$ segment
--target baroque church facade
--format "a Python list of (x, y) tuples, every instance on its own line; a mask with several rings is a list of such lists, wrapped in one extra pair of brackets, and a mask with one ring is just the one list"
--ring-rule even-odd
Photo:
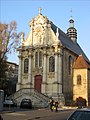
[(87, 105), (89, 105), (90, 101), (90, 62), (83, 51), (79, 45), (77, 41), (77, 31), (74, 26), (74, 20), (71, 18), (69, 21), (69, 28), (67, 29), (67, 33), (65, 33), (59, 28), (51, 21), (45, 16), (42, 15), (40, 11), (39, 10), (39, 14), (36, 17), (31, 20), (29, 25), (30, 25), (31, 30), (26, 39), (24, 39), (24, 34), (22, 34), (21, 45), (18, 49), (19, 53), (19, 71), (18, 76), (17, 91), (19, 91), (22, 89), (26, 88), (30, 89), (34, 89), (40, 93), (49, 97), (50, 98), (57, 99), (61, 101), (62, 102), (66, 102), (72, 100), (76, 100), (76, 98), (81, 97), (85, 98), (87, 102)]

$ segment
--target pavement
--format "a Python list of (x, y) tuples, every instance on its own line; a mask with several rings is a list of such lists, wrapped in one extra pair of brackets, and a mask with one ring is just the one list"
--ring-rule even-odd
[[(34, 109), (25, 109), (17, 107), (13, 107), (15, 108), (11, 107), (11, 108), (7, 107), (5, 108), (1, 111), (0, 110), (0, 114), (8, 113), (21, 112), (25, 111), (29, 111), (40, 110), (38, 111), (45, 110), (50, 110), (50, 108), (46, 108)], [(61, 107), (60, 108), (59, 106), (58, 111), (62, 111), (65, 110), (63, 111), (68, 110), (72, 110), (77, 109), (77, 107), (73, 107), (63, 106)]]
[[(51, 108), (47, 108), (35, 109), (22, 109), (18, 107), (14, 108), (4, 108), (4, 110), (0, 112), (0, 113), (2, 116), (4, 120), (12, 120), (12, 116), (13, 118), (13, 120), (16, 120), (16, 116), (17, 118), (17, 120), (22, 120), (22, 119), (25, 120), (33, 120), (41, 118), (45, 118), (46, 119), (51, 116), (53, 116), (53, 118), (56, 114), (55, 109), (52, 113), (50, 109)], [(63, 106), (62, 108), (60, 107), (59, 106), (57, 114), (59, 115), (60, 113), (63, 114), (59, 111), (70, 111), (71, 109), (71, 111), (77, 108), (73, 107), (74, 108), (70, 107)]]

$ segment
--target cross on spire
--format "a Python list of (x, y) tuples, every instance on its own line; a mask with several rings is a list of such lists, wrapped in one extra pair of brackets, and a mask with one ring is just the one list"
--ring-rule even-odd
[(70, 16), (72, 19), (72, 8), (70, 11), (71, 16)]
[(41, 14), (41, 12), (42, 8), (40, 6), (38, 9), (39, 14)]

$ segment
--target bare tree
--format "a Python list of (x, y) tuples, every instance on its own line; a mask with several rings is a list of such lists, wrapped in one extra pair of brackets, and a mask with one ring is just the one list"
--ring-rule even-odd
[(10, 53), (14, 50), (15, 51), (17, 47), (18, 47), (20, 43), (20, 39), (22, 32), (18, 33), (17, 33), (16, 29), (17, 27), (17, 23), (14, 21), (13, 21), (9, 24), (4, 24), (0, 23), (0, 62), (2, 62), (2, 59), (3, 61), (6, 57), (8, 53)]
[(8, 70), (7, 61), (6, 63), (7, 59), (7, 54), (11, 54), (13, 50), (15, 53), (16, 51), (16, 50), (19, 46), (21, 41), (20, 38), (22, 34), (22, 32), (18, 33), (17, 32), (16, 28), (17, 30), (17, 23), (15, 21), (11, 21), (13, 22), (10, 22), (10, 24), (4, 24), (0, 23), (0, 84), (2, 89), (2, 87), (1, 82), (4, 81), (5, 81), (6, 77), (6, 71)]

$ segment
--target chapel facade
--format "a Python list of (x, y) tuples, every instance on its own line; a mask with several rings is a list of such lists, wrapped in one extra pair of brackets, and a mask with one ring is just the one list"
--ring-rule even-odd
[[(59, 28), (51, 21), (45, 16), (42, 15), (40, 11), (39, 10), (39, 14), (36, 17), (31, 20), (29, 24), (31, 29), (26, 39), (24, 39), (24, 34), (22, 34), (21, 45), (18, 49), (19, 53), (19, 69), (18, 78), (17, 91), (23, 88), (32, 88), (39, 92), (40, 93), (53, 98), (58, 99), (64, 102), (67, 102), (71, 100), (75, 100), (76, 98), (81, 96), (87, 100), (87, 103), (90, 102), (90, 92), (89, 94), (90, 88), (90, 62), (83, 51), (79, 45), (77, 41), (77, 31), (74, 26), (74, 20), (71, 18), (69, 21), (69, 28), (67, 29), (67, 33), (65, 33)], [(78, 64), (78, 67), (75, 66), (77, 60), (81, 55), (87, 66), (81, 67)], [(77, 84), (77, 79), (81, 79), (81, 84)], [(85, 87), (86, 88), (85, 95), (84, 94), (83, 87)], [(82, 90), (82, 95), (81, 92), (78, 90)], [(81, 71), (85, 70), (84, 73)], [(82, 75), (83, 76), (85, 77), (83, 79)], [(79, 64), (82, 62), (78, 63)]]

